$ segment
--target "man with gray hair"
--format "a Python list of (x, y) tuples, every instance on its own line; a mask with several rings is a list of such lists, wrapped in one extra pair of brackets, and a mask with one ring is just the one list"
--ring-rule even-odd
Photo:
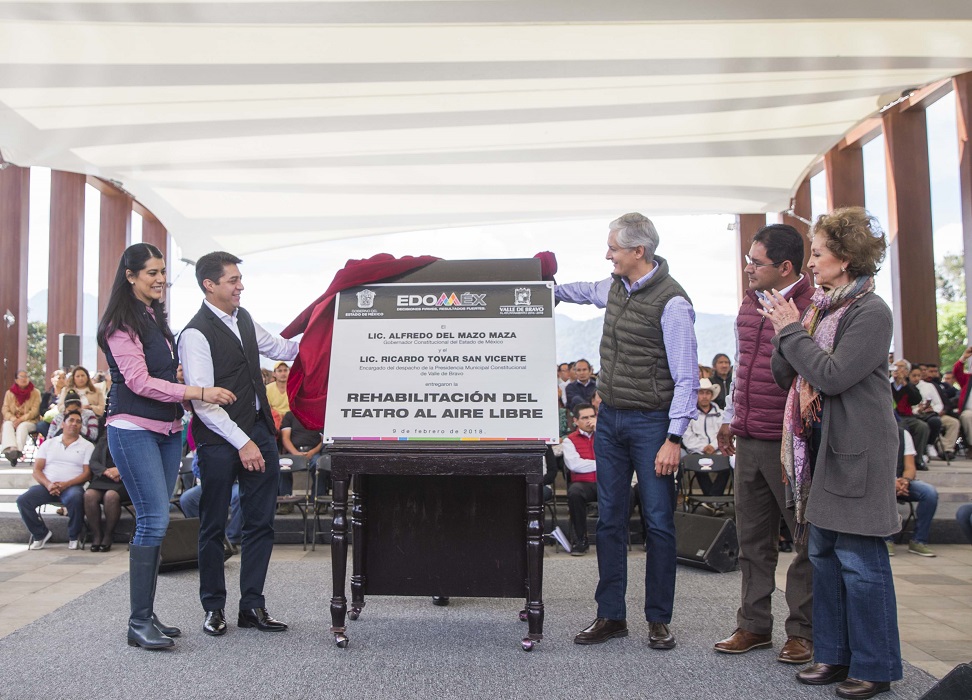
[(598, 461), (597, 478), (599, 513), (596, 534), (599, 581), (595, 594), (597, 619), (573, 639), (578, 644), (595, 644), (628, 634), (625, 603), (627, 551), (632, 475), (636, 473), (646, 536), (646, 618), (649, 623), (649, 647), (669, 650), (677, 644), (668, 624), (672, 620), (676, 573), (676, 549), (674, 519), (676, 496), (674, 477), (680, 458), (681, 437), (696, 412), (698, 380), (697, 344), (694, 329), (695, 313), (686, 292), (670, 275), (667, 262), (654, 254), (660, 240), (652, 222), (641, 214), (631, 212), (610, 223), (606, 258), (613, 264), (612, 276), (599, 282), (558, 285), (556, 299), (606, 308), (600, 351), (600, 370), (597, 394), (601, 400), (594, 447)]

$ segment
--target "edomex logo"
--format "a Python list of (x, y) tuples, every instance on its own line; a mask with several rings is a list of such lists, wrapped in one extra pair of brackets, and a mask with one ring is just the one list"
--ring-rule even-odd
[(397, 296), (397, 306), (402, 307), (485, 307), (487, 294), (479, 294), (467, 292), (458, 295), (454, 292), (448, 293), (444, 292), (438, 295), (434, 294), (403, 294)]

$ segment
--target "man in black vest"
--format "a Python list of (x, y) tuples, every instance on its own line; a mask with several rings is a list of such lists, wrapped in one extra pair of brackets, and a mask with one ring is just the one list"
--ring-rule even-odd
[(652, 222), (641, 214), (631, 213), (610, 223), (606, 259), (613, 263), (613, 276), (598, 282), (557, 285), (556, 299), (576, 303), (592, 303), (606, 310), (600, 349), (601, 370), (596, 391), (601, 400), (594, 446), (597, 457), (598, 520), (596, 534), (599, 580), (595, 595), (598, 608), (595, 622), (575, 636), (576, 644), (595, 644), (627, 635), (625, 596), (627, 573), (627, 549), (632, 475), (636, 472), (646, 534), (646, 597), (644, 610), (649, 626), (649, 647), (656, 649), (672, 649), (677, 642), (668, 625), (672, 620), (676, 573), (676, 548), (674, 522), (675, 492), (674, 473), (680, 460), (681, 438), (689, 423), (697, 414), (698, 365), (693, 306), (681, 286), (670, 276), (667, 262), (654, 254), (660, 239)]
[(274, 427), (260, 369), (260, 354), (275, 360), (292, 360), (297, 354), (299, 344), (270, 335), (241, 308), (242, 276), (237, 265), (243, 261), (227, 252), (215, 252), (202, 256), (196, 263), (196, 280), (206, 296), (201, 308), (179, 336), (179, 351), (186, 382), (200, 387), (220, 386), (231, 390), (238, 399), (226, 407), (193, 401), (194, 415), (191, 430), (196, 444), (201, 481), (199, 553), (200, 597), (205, 613), (203, 632), (215, 637), (227, 632), (224, 611), (226, 596), (223, 549), (227, 509), (234, 480), (238, 480), (243, 524), (238, 627), (283, 632), (288, 625), (273, 619), (267, 612), (263, 592), (274, 536), (273, 528), (279, 469)]

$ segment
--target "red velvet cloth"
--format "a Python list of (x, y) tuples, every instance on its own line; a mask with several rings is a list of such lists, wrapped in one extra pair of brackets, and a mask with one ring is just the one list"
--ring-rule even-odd
[[(338, 272), (327, 290), (282, 331), (281, 335), (287, 339), (303, 333), (298, 354), (290, 371), (287, 388), (290, 409), (305, 428), (312, 430), (322, 430), (328, 389), (335, 298), (338, 292), (357, 286), (381, 282), (427, 265), (439, 259), (433, 256), (405, 257), (398, 259), (389, 254), (379, 254), (367, 259), (348, 261), (343, 269)], [(543, 280), (551, 280), (558, 269), (556, 259), (552, 252), (542, 252), (533, 257), (540, 259)]]

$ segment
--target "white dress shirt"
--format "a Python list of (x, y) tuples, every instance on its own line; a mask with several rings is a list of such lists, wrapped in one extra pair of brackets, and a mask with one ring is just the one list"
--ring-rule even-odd
[[(564, 439), (562, 443), (565, 465), (569, 471), (576, 473), (590, 473), (596, 471), (596, 460), (587, 459), (580, 456), (577, 451), (576, 447), (570, 439)], [(578, 430), (578, 432), (586, 437), (590, 437), (594, 434)]]
[[(209, 342), (199, 330), (190, 327), (182, 332), (179, 339), (179, 357), (183, 367), (184, 379), (187, 386), (214, 387), (214, 370)], [(214, 432), (239, 450), (251, 439), (229, 416), (221, 406), (197, 400), (192, 400), (194, 415)], [(292, 360), (297, 356), (299, 343), (272, 335), (254, 321), (253, 322), (258, 350), (260, 354), (273, 360)], [(242, 344), (236, 310), (230, 315), (204, 300), (209, 309), (228, 327)], [(261, 407), (257, 398), (257, 411)]]

